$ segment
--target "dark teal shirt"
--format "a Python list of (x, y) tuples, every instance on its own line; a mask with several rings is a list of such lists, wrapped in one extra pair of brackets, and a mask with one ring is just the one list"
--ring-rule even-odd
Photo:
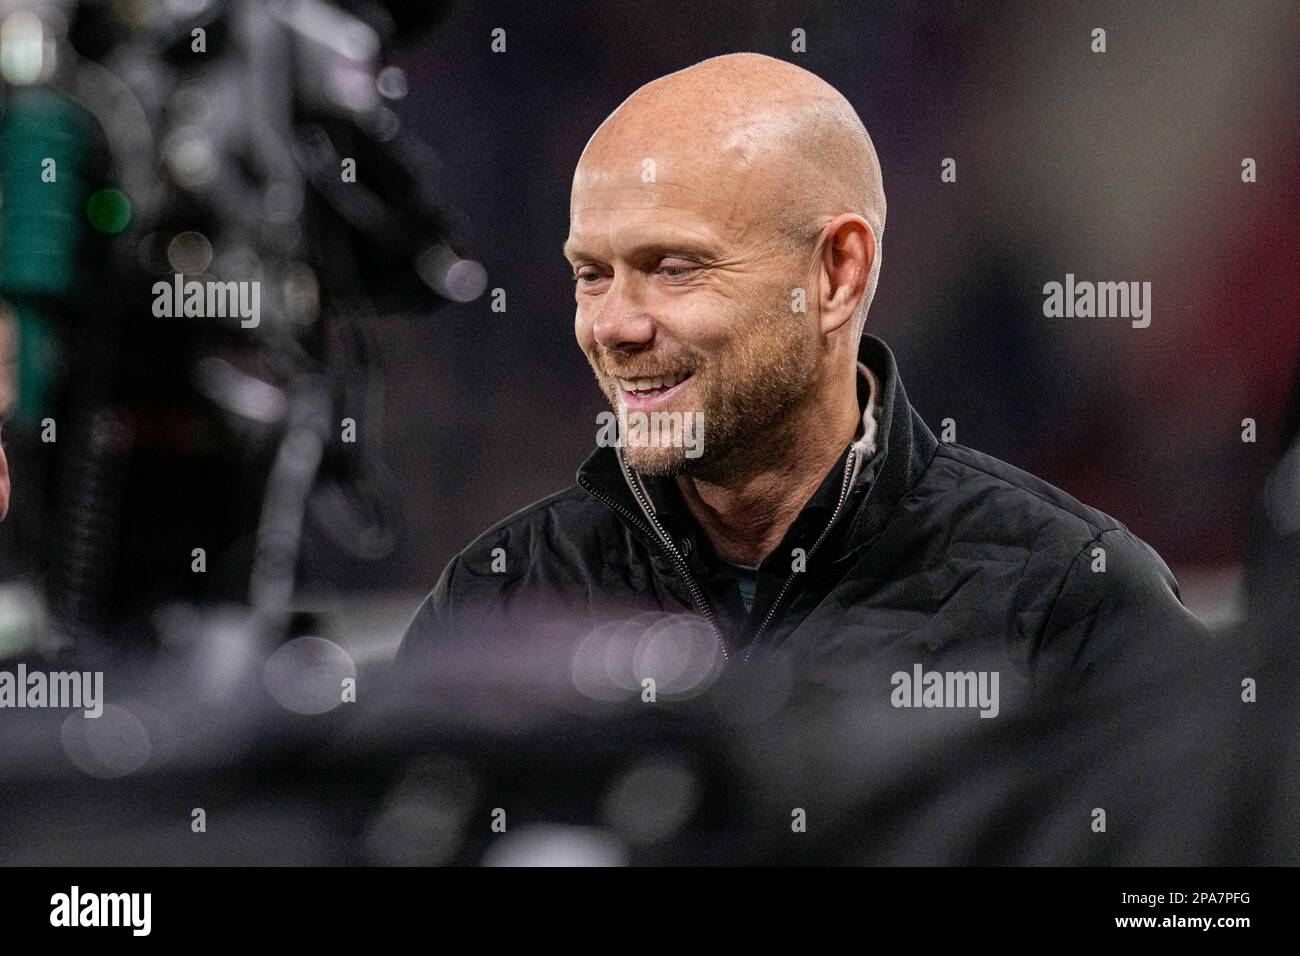
[(747, 613), (752, 612), (758, 584), (759, 568), (727, 562), (723, 562), (724, 570), (734, 577), (738, 586), (743, 604)]

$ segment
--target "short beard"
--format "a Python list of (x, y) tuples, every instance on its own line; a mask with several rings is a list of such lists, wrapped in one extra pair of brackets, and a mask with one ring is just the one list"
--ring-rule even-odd
[[(768, 468), (781, 451), (794, 443), (794, 413), (812, 387), (818, 358), (798, 319), (788, 308), (777, 307), (760, 315), (733, 339), (733, 346), (719, 359), (694, 366), (699, 408), (680, 411), (684, 417), (703, 411), (702, 447), (698, 457), (688, 457), (684, 444), (624, 446), (623, 455), (628, 465), (642, 474), (671, 477), (680, 476), (716, 482)], [(623, 402), (616, 386), (598, 370), (597, 379), (616, 413)]]

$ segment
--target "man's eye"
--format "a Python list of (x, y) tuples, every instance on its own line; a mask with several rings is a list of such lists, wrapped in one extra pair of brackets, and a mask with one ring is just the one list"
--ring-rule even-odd
[(580, 285), (585, 284), (589, 285), (601, 278), (600, 274), (596, 272), (589, 272), (579, 272), (574, 275), (574, 282)]
[(700, 266), (689, 264), (677, 264), (673, 265), (662, 265), (657, 271), (671, 279), (686, 277), (699, 270)]

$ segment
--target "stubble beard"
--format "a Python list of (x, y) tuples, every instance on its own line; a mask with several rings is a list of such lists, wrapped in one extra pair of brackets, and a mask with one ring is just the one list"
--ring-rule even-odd
[[(727, 352), (713, 361), (696, 360), (687, 364), (694, 372), (692, 408), (674, 406), (665, 410), (691, 416), (703, 411), (702, 450), (698, 457), (689, 457), (683, 443), (640, 445), (630, 443), (623, 450), (624, 459), (634, 469), (646, 475), (690, 477), (716, 483), (771, 466), (787, 448), (794, 447), (797, 409), (812, 387), (816, 368), (814, 349), (795, 316), (786, 308), (777, 307), (758, 316), (736, 337)], [(623, 404), (617, 383), (604, 369), (598, 347), (586, 355), (613, 410), (618, 415)]]

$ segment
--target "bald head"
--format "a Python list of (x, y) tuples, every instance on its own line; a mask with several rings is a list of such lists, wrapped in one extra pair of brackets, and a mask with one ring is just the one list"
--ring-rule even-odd
[(858, 422), (856, 383), (858, 344), (878, 275), (885, 208), (879, 165), (869, 136), (850, 104), (831, 86), (801, 68), (761, 55), (743, 54), (714, 58), (645, 85), (621, 104), (591, 137), (575, 171), (565, 254), (574, 269), (577, 337), (612, 405), (647, 411), (698, 411), (706, 417), (710, 436), (703, 459), (686, 460), (674, 449), (646, 449), (633, 457), (640, 468), (714, 476), (751, 473), (797, 451), (807, 438), (830, 435), (828, 449)]
[[(666, 176), (686, 186), (717, 193), (731, 218), (742, 208), (749, 216), (745, 228), (767, 228), (791, 242), (806, 243), (816, 237), (823, 225), (841, 213), (857, 213), (871, 226), (878, 247), (884, 231), (886, 204), (879, 162), (869, 134), (851, 104), (830, 84), (801, 67), (760, 54), (742, 53), (715, 57), (648, 83), (625, 100), (593, 134), (579, 162), (574, 182), (609, 174), (611, 169)], [(880, 259), (878, 249), (867, 297), (873, 292)]]

